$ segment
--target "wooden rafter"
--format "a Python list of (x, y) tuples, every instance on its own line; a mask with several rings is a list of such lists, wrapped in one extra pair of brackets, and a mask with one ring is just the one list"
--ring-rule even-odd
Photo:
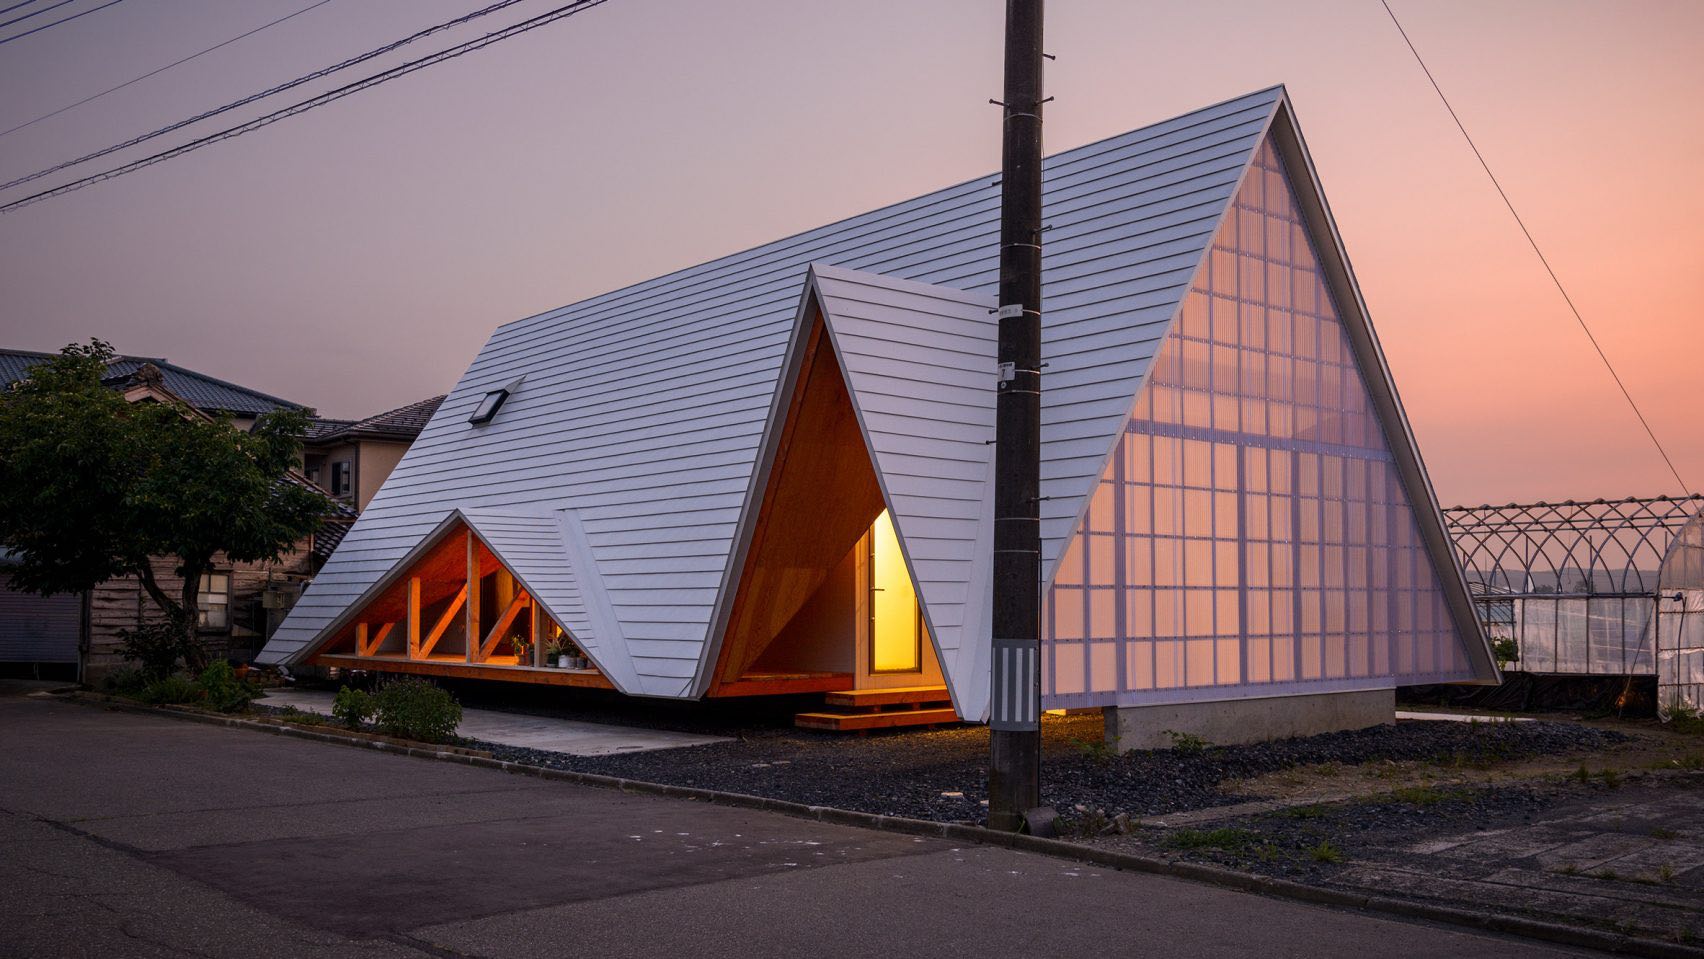
[(469, 593), (468, 586), (464, 584), (441, 615), (422, 644), (417, 658), (425, 659), (429, 657), (436, 645), (467, 599)]
[(479, 646), (477, 662), (484, 662), (492, 655), (498, 642), (521, 610), (530, 603), (530, 598), (525, 591), (517, 591), (514, 598), (498, 619)]

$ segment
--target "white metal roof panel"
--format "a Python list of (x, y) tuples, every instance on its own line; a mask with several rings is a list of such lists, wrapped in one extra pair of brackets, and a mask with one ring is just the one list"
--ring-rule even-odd
[[(501, 327), (496, 331), (263, 652), (262, 662), (286, 662), (304, 653), (334, 620), (452, 508), (562, 512), (583, 533), (587, 575), (598, 576), (611, 622), (601, 635), (647, 643), (624, 692), (689, 696), (705, 659), (716, 601), (697, 588), (660, 596), (683, 562), (728, 567), (738, 520), (750, 489), (807, 267), (815, 262), (990, 295), (997, 284), (998, 178), (991, 175)], [(1044, 423), (1085, 422), (1090, 436), (1121, 415), (1189, 281), (1190, 257), (1199, 258), (1283, 92), (1274, 87), (1055, 156), (1045, 166), (1044, 211), (1047, 223)], [(1070, 508), (1099, 476), (1094, 456), (1058, 455), (1044, 442), (1044, 531), (1050, 564), (1074, 524)], [(492, 423), (473, 427), (466, 420), (485, 393), (525, 377)]]

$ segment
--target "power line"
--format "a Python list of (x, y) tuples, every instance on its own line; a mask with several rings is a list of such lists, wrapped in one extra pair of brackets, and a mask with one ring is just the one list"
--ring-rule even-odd
[(0, 16), (12, 11), (32, 4), (38, 2), (38, 0), (21, 0), (23, 1), (0, 9)]
[(0, 132), (0, 138), (41, 121), (54, 117), (187, 62), (291, 19), (327, 3), (332, 0), (317, 0), (308, 6), (161, 67), (55, 110), (38, 116)]
[(523, 0), (498, 0), (498, 2), (459, 17), (426, 28), (388, 44), (196, 115), (151, 132), (1, 184), (0, 192), (140, 144), (256, 101), (291, 89), (390, 52), (431, 35), (453, 28), (514, 5)]
[(168, 150), (1, 205), (0, 214), (7, 213), (27, 205), (70, 192), (162, 162), (222, 140), (230, 139), (446, 60), (452, 59), (602, 4), (608, 0), (577, 0), (530, 19), (370, 76), (230, 128), (210, 134)]
[(0, 45), (12, 42), (102, 10), (123, 1), (121, 0), (109, 0), (107, 2), (95, 7), (5, 38), (0, 38)]
[(1690, 489), (1584, 318), (1481, 152), (1389, 4), (1388, 0), (1379, 0), (1490, 180), (1607, 370), (1684, 493), (1690, 495)]
[[(0, 23), (1, 28), (15, 24), (76, 1), (74, 0), (60, 0), (49, 6), (30, 12), (16, 18)], [(37, 0), (28, 0), (27, 3), (17, 5), (0, 10), (0, 14), (10, 12), (21, 6), (25, 6)]]

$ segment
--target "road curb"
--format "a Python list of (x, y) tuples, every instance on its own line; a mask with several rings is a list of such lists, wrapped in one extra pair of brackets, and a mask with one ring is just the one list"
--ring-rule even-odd
[(898, 817), (715, 790), (658, 783), (532, 765), (421, 746), (405, 746), (323, 730), (263, 723), (237, 717), (175, 710), (78, 693), (53, 697), (82, 705), (250, 730), (311, 741), (370, 749), (409, 757), (451, 762), (554, 781), (771, 812), (831, 824), (1010, 849), (1116, 869), (1168, 877), (1279, 898), (1431, 922), (1618, 954), (1656, 959), (1704, 959), (1704, 948), (1516, 916), (1477, 913), (1454, 907), (1317, 886), (1242, 872), (1217, 865), (1173, 860), (1083, 845), (1069, 841), (994, 831), (965, 824)]

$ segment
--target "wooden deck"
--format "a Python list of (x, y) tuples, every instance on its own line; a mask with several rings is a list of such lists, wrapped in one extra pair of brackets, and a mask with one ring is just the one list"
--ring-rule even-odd
[(895, 711), (877, 711), (857, 713), (823, 712), (806, 712), (795, 715), (795, 725), (802, 728), (842, 732), (959, 723), (959, 717), (952, 707)]
[(319, 654), (309, 659), (309, 664), (346, 669), (415, 674), (467, 679), (479, 679), (604, 689), (615, 689), (610, 681), (595, 670), (572, 670), (491, 664), (471, 664), (448, 657), (434, 657), (429, 660), (414, 660), (399, 656), (362, 656)]
[(951, 704), (950, 695), (945, 686), (909, 686), (884, 688), (831, 691), (825, 695), (825, 710), (798, 713), (795, 717), (795, 725), (803, 728), (834, 731), (857, 731), (955, 723), (960, 721)]
[(746, 673), (736, 681), (719, 683), (713, 686), (707, 696), (711, 698), (766, 695), (819, 693), (850, 690), (854, 680), (850, 673), (782, 673), (768, 674)]

